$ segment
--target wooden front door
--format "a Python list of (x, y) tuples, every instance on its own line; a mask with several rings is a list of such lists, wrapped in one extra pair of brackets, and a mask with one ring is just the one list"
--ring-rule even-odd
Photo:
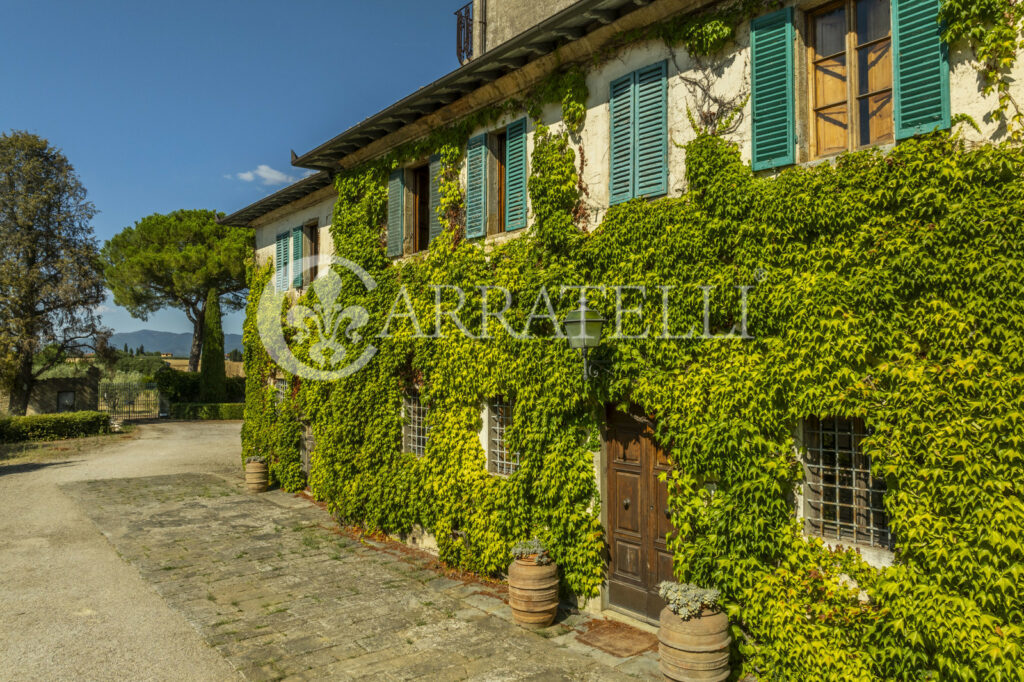
[(606, 436), (609, 540), (611, 558), (608, 599), (611, 606), (628, 611), (648, 620), (656, 620), (665, 603), (658, 595), (658, 584), (664, 580), (673, 580), (672, 557), (666, 546), (666, 535), (672, 528), (668, 514), (667, 485), (658, 480), (658, 474), (671, 468), (668, 454), (654, 443), (649, 426), (627, 415), (611, 411), (608, 416)]

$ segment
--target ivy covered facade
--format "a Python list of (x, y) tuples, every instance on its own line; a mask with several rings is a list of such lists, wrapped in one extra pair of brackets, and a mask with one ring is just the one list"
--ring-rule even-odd
[[(350, 131), (298, 159), (318, 173), (226, 219), (258, 231), (244, 341), (248, 382), (242, 456), (267, 456), (274, 481), (287, 490), (309, 489), (340, 521), (426, 542), (449, 565), (500, 576), (515, 542), (539, 536), (558, 563), (565, 597), (585, 608), (651, 617), (658, 580), (673, 579), (720, 589), (733, 627), (735, 666), (762, 679), (1018, 679), (1024, 663), (1020, 574), (1024, 569), (1024, 295), (1024, 153), (1017, 144), (1015, 58), (989, 69), (993, 33), (1020, 39), (1018, 7), (982, 16), (977, 7), (912, 0), (793, 5), (742, 2), (679, 13), (684, 3), (660, 0), (589, 24), (525, 63), (507, 61), (492, 78), (421, 118), (392, 107), (398, 126)], [(294, 375), (270, 359), (256, 313), (267, 289), (282, 292), (284, 321), (324, 308), (322, 282), (331, 254), (358, 265), (374, 282), (372, 289), (345, 271), (335, 279), (333, 304), (369, 313), (355, 336), (343, 324), (326, 327), (353, 358), (373, 347), (372, 361), (348, 376), (323, 382)], [(578, 305), (581, 285), (606, 320), (603, 344), (590, 355), (597, 375), (585, 380), (579, 355), (559, 336), (561, 320)], [(293, 330), (288, 337), (295, 358), (316, 366), (323, 338)], [(986, 33), (964, 31), (964, 22), (996, 23)]]

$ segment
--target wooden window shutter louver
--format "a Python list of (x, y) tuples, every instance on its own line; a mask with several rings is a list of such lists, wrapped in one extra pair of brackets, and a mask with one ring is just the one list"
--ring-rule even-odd
[(515, 230), (525, 228), (527, 223), (527, 120), (523, 118), (509, 125), (506, 132), (505, 169), (506, 177), (505, 188), (506, 196), (505, 205), (506, 211), (505, 222), (506, 230)]
[(794, 42), (793, 9), (787, 8), (755, 19), (751, 23), (751, 96), (752, 120), (752, 166), (755, 171), (793, 164), (795, 160), (795, 139)]
[(466, 201), (466, 237), (471, 239), (485, 236), (486, 231), (487, 197), (486, 177), (487, 173), (487, 154), (486, 135), (479, 135), (470, 139), (467, 146), (467, 178)]
[(400, 168), (391, 172), (388, 184), (387, 246), (386, 255), (391, 258), (398, 257), (403, 254), (404, 228), (403, 214), (404, 206), (404, 192), (405, 188), (404, 175), (404, 169)]
[(894, 67), (894, 102), (895, 136), (897, 140), (950, 127), (950, 105), (948, 47), (941, 39), (941, 28), (938, 22), (939, 0), (892, 0)]

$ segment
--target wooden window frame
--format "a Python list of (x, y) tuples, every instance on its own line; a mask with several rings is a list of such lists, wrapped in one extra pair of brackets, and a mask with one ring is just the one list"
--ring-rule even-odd
[[(410, 207), (411, 218), (409, 222), (412, 232), (411, 239), (412, 253), (418, 253), (426, 251), (429, 247), (430, 237), (430, 164), (428, 162), (408, 168), (406, 177), (412, 179), (409, 183), (409, 195), (412, 200)], [(421, 214), (420, 205), (422, 201), (427, 201), (426, 224), (421, 226)], [(421, 230), (426, 233), (426, 244), (421, 244)]]
[[(860, 75), (858, 52), (862, 48), (888, 40), (890, 44), (890, 50), (894, 50), (892, 4), (890, 0), (890, 23), (889, 32), (886, 36), (858, 44), (857, 27), (857, 0), (837, 0), (808, 10), (805, 14), (806, 48), (807, 108), (809, 114), (807, 121), (810, 159), (829, 158), (845, 152), (863, 150), (883, 144), (890, 144), (895, 141), (895, 59), (890, 57), (891, 76), (889, 88), (870, 92), (863, 95), (858, 94)], [(844, 54), (846, 58), (846, 99), (847, 115), (846, 148), (838, 152), (818, 153), (817, 111), (834, 105), (816, 106), (815, 68), (817, 63), (836, 56), (841, 53), (818, 56), (817, 47), (816, 17), (840, 8), (845, 8), (846, 20)], [(892, 95), (891, 113), (893, 141), (876, 143), (858, 144), (860, 128), (860, 100), (887, 91)]]
[(316, 279), (319, 273), (319, 263), (320, 249), (319, 218), (308, 220), (302, 227), (303, 238), (306, 243), (304, 246), (304, 258), (309, 264), (303, 275), (303, 283), (304, 287), (310, 286)]

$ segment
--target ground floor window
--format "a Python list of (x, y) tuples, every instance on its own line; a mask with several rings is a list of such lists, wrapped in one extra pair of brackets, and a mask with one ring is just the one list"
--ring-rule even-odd
[(59, 413), (75, 411), (75, 391), (60, 391), (57, 395), (57, 410)]
[(891, 537), (883, 501), (885, 490), (885, 482), (871, 475), (871, 459), (861, 451), (861, 441), (868, 433), (862, 420), (837, 417), (811, 418), (804, 420), (803, 443), (806, 452), (804, 463), (806, 482), (804, 488), (804, 528), (806, 533), (841, 543), (891, 549)]
[(418, 392), (411, 392), (404, 395), (403, 400), (403, 450), (422, 457), (425, 453), (428, 437), (426, 423), (427, 408), (422, 405)]
[(514, 473), (519, 469), (519, 454), (511, 451), (506, 437), (507, 429), (511, 426), (513, 409), (512, 402), (502, 398), (495, 398), (488, 402), (487, 417), (487, 449), (488, 471), (493, 474), (508, 476)]

